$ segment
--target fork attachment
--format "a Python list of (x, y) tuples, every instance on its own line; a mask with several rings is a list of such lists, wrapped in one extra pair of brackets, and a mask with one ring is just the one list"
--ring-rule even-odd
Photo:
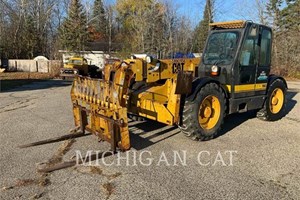
[(129, 64), (119, 62), (110, 66), (106, 66), (104, 74), (104, 79), (93, 79), (88, 77), (76, 76), (74, 79), (71, 91), (71, 98), (73, 105), (73, 112), (75, 124), (75, 127), (80, 127), (81, 132), (89, 131), (99, 137), (99, 139), (107, 141), (111, 144), (111, 150), (115, 151), (118, 149), (125, 151), (130, 149), (130, 140), (128, 127), (127, 110), (127, 94), (131, 78), (134, 76)]

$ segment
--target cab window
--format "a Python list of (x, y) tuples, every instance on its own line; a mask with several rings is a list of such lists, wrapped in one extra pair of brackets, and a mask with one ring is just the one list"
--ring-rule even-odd
[(69, 64), (80, 65), (82, 65), (82, 61), (80, 60), (74, 59), (70, 59), (69, 62)]
[(261, 44), (260, 57), (260, 61), (259, 65), (262, 66), (270, 66), (271, 60), (271, 31), (266, 29), (263, 29), (261, 37)]
[(238, 33), (236, 32), (216, 32), (211, 35), (208, 41), (208, 43), (206, 49), (204, 53), (204, 64), (217, 64), (215, 63), (227, 65), (231, 63), (233, 60), (237, 50), (238, 38)]
[(251, 66), (255, 66), (257, 62), (258, 48), (257, 43), (257, 29), (258, 28), (254, 27), (249, 31), (249, 33), (243, 45), (241, 50), (240, 61), (240, 66), (243, 67)]

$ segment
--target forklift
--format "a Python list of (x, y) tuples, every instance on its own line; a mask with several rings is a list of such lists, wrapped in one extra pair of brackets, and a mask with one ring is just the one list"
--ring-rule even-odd
[(76, 76), (71, 90), (71, 97), (76, 131), (83, 133), (87, 131), (110, 143), (112, 151), (130, 149), (130, 137), (128, 127), (128, 116), (137, 116), (157, 121), (172, 126), (177, 125), (182, 133), (193, 140), (205, 141), (214, 138), (219, 134), (226, 115), (256, 110), (258, 119), (273, 121), (281, 119), (285, 113), (287, 84), (283, 77), (271, 74), (272, 31), (269, 27), (248, 21), (231, 21), (210, 24), (211, 29), (201, 58), (157, 59), (151, 56), (147, 56), (143, 59), (133, 56), (129, 59), (117, 61), (112, 64), (105, 66), (103, 79), (95, 79), (83, 76)]

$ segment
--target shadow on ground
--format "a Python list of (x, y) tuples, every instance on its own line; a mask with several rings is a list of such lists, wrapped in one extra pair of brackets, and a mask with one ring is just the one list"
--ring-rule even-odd
[(296, 106), (297, 102), (298, 101), (294, 100), (294, 98), (300, 91), (291, 89), (289, 89), (286, 95), (287, 97), (286, 112), (285, 116)]
[[(134, 149), (140, 150), (167, 139), (176, 135), (181, 131), (175, 126), (169, 126), (171, 127), (163, 130), (164, 131), (157, 132), (147, 137), (143, 137), (146, 133), (160, 129), (167, 126), (163, 124), (155, 121), (150, 120), (131, 126), (144, 131), (138, 134), (132, 133), (130, 134), (131, 140), (131, 144)], [(227, 116), (224, 120), (224, 124), (222, 129), (220, 133), (217, 137), (221, 137), (250, 119), (256, 118), (256, 111), (248, 111), (250, 112), (232, 114)], [(297, 101), (293, 99), (298, 92), (296, 91), (287, 91), (287, 102), (285, 116), (294, 108), (297, 103)], [(157, 141), (153, 142), (150, 140), (159, 136), (162, 138)], [(166, 137), (161, 137), (161, 136), (166, 135)]]
[(14, 80), (0, 80), (0, 92), (2, 93), (14, 91), (15, 92), (21, 91), (36, 90), (46, 89), (59, 87), (63, 87), (68, 86), (72, 84), (72, 81), (68, 80), (69, 81), (57, 80), (48, 80), (28, 79), (16, 79)]
[[(132, 133), (130, 130), (130, 137), (131, 145), (134, 149), (139, 150), (141, 150), (148, 147), (152, 145), (160, 142), (176, 135), (181, 132), (180, 131), (177, 127), (178, 126), (170, 126), (168, 127), (164, 124), (155, 121), (149, 120), (150, 121), (145, 121), (141, 123), (130, 126), (138, 129), (144, 131), (140, 133)], [(146, 134), (151, 131), (156, 132), (147, 137), (142, 137)], [(162, 138), (153, 142), (151, 140), (156, 138), (156, 137), (160, 137)], [(162, 128), (164, 128), (164, 130), (157, 132), (154, 130), (158, 130)]]

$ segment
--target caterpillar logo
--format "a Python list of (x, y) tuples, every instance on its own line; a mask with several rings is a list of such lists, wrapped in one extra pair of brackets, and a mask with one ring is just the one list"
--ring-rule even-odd
[(178, 73), (179, 71), (183, 71), (185, 63), (186, 62), (182, 61), (178, 60), (179, 61), (175, 61), (172, 66), (172, 69), (173, 73)]

